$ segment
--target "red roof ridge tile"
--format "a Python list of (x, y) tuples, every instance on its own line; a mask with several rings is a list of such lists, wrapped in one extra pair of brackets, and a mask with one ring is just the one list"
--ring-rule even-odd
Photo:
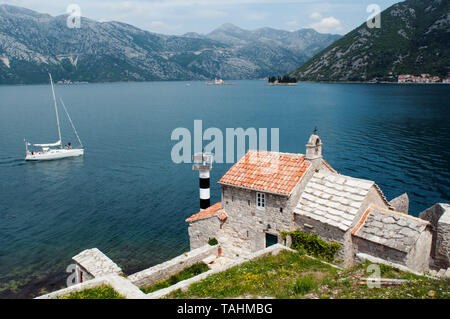
[(369, 206), (366, 211), (365, 211), (360, 219), (356, 225), (351, 232), (353, 234), (355, 234), (364, 223), (366, 219), (370, 212), (371, 207)]
[(226, 220), (228, 216), (222, 208), (222, 204), (223, 203), (219, 202), (193, 215), (184, 221), (189, 222), (191, 222), (216, 216), (218, 218), (222, 221)]

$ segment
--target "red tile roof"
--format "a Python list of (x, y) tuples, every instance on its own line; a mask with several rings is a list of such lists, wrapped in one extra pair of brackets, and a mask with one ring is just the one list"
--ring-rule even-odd
[(205, 209), (194, 215), (185, 220), (187, 221), (185, 222), (191, 222), (203, 219), (206, 219), (211, 217), (216, 216), (222, 221), (226, 219), (228, 217), (224, 210), (221, 207), (221, 202), (219, 202), (215, 204), (206, 209)]
[(247, 154), (243, 157), (233, 166), (229, 170), (220, 180), (219, 183), (222, 184), (280, 194), (288, 196), (300, 180), (304, 173), (310, 165), (310, 162), (304, 159), (304, 155), (296, 154), (262, 151), (249, 150)]

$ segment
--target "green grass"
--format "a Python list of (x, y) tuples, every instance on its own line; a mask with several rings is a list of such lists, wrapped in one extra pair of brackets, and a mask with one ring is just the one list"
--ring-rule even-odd
[(209, 270), (209, 268), (206, 264), (202, 263), (197, 263), (172, 276), (165, 280), (155, 283), (154, 285), (142, 288), (141, 289), (145, 294), (152, 292), (171, 286), (179, 282), (190, 278), (198, 275)]
[(303, 276), (301, 276), (297, 279), (293, 289), (296, 294), (303, 295), (309, 292), (313, 289), (317, 287), (317, 285), (314, 279), (314, 276), (310, 274)]
[(125, 297), (124, 297), (115, 291), (111, 286), (104, 285), (95, 288), (82, 290), (82, 291), (58, 297), (58, 299), (125, 299)]
[(329, 266), (318, 261), (296, 253), (288, 252), (282, 252), (275, 256), (265, 256), (259, 259), (245, 263), (239, 266), (234, 267), (218, 274), (214, 274), (199, 282), (192, 284), (185, 292), (178, 290), (167, 296), (170, 298), (231, 298), (241, 296), (249, 298), (255, 297), (272, 296), (278, 298), (290, 298), (301, 297), (305, 291), (296, 290), (296, 280), (303, 275), (312, 275), (314, 282), (313, 290), (323, 281), (335, 274), (336, 269)]
[(402, 285), (388, 286), (383, 285), (379, 288), (369, 288), (366, 284), (360, 285), (360, 278), (368, 278), (372, 273), (367, 272), (368, 263), (362, 263), (348, 269), (340, 270), (327, 265), (319, 261), (294, 252), (283, 251), (276, 256), (269, 255), (253, 261), (248, 262), (219, 273), (211, 275), (201, 281), (194, 283), (185, 291), (177, 290), (168, 295), (167, 298), (231, 298), (238, 297), (251, 298), (270, 297), (286, 299), (295, 298), (319, 298), (323, 299), (334, 298), (348, 299), (359, 298), (387, 298), (391, 299), (406, 298), (430, 298), (449, 299), (450, 280), (435, 280), (400, 271), (385, 265), (380, 265), (381, 278), (407, 279), (411, 282)]

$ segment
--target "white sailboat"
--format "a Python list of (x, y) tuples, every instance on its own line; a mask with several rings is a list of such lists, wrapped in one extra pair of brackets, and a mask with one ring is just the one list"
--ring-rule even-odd
[[(78, 140), (80, 144), (80, 146), (76, 148), (72, 148), (71, 142), (65, 147), (63, 149), (61, 134), (58, 111), (56, 99), (51, 74), (49, 74), (53, 97), (57, 123), (58, 133), (59, 140), (55, 143), (39, 144), (32, 144), (25, 141), (26, 151), (26, 155), (25, 160), (29, 161), (33, 161), (52, 160), (65, 158), (72, 157), (82, 156), (84, 152), (83, 146), (81, 141), (70, 117), (64, 104), (61, 98), (61, 103), (69, 120), (71, 125)], [(37, 151), (28, 149), (29, 146), (34, 146), (40, 149)]]

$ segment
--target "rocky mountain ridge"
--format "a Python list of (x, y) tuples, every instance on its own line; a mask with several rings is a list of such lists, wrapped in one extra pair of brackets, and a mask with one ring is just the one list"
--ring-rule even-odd
[[(56, 80), (97, 82), (120, 81), (177, 80), (203, 80), (215, 78), (234, 79), (251, 79), (289, 72), (309, 59), (314, 53), (330, 44), (340, 36), (320, 34), (312, 30), (302, 30), (291, 32), (266, 28), (253, 31), (248, 31), (229, 25), (222, 26), (205, 36), (189, 33), (184, 36), (171, 36), (149, 32), (121, 22), (99, 22), (81, 17), (81, 28), (67, 28), (67, 14), (55, 17), (19, 7), (7, 5), (0, 5), (0, 84), (43, 83), (47, 82), (47, 72), (52, 72)], [(241, 30), (241, 40), (236, 33), (237, 29)], [(225, 33), (232, 41), (224, 38)], [(271, 33), (264, 36), (264, 32)]]
[(370, 28), (364, 23), (331, 45), (289, 75), (303, 81), (396, 81), (398, 74), (416, 74), (427, 73), (443, 77), (449, 76), (450, 68), (450, 2), (443, 0), (409, 0), (395, 4), (381, 13), (381, 28)]

